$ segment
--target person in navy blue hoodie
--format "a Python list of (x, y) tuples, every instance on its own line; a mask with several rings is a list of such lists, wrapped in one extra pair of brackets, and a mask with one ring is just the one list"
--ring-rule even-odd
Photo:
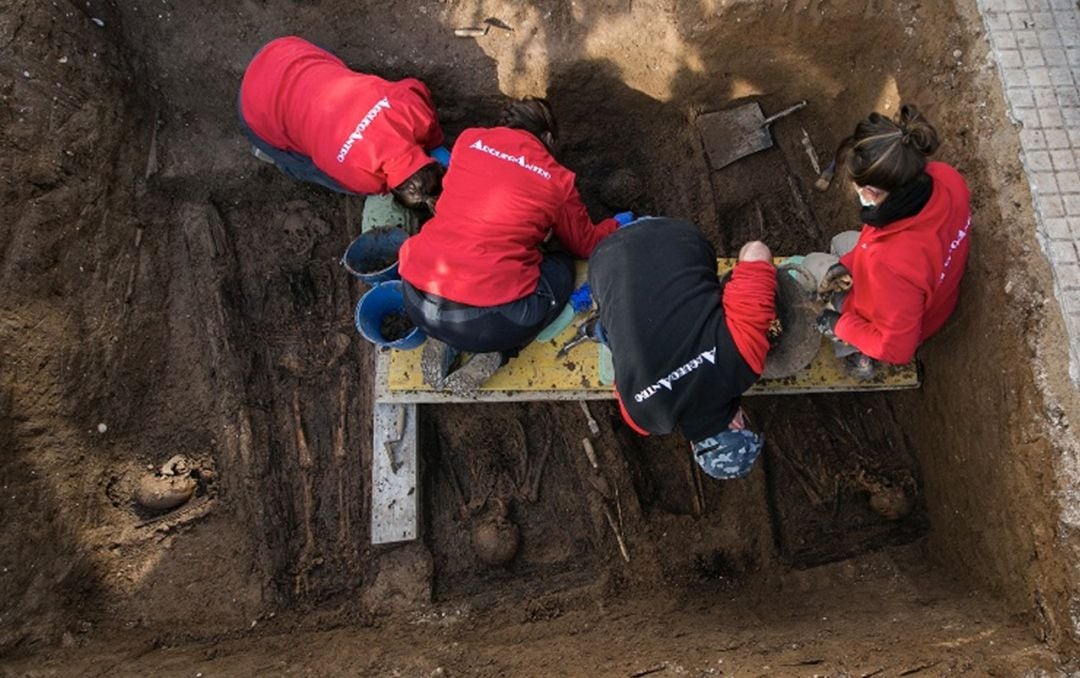
[(768, 330), (775, 317), (776, 273), (768, 247), (756, 240), (742, 247), (729, 281), (718, 280), (716, 252), (694, 224), (676, 219), (644, 217), (630, 224), (599, 242), (590, 259), (589, 283), (598, 308), (600, 337), (610, 348), (613, 359), (616, 393), (622, 415), (629, 426), (642, 435), (672, 433), (677, 427), (690, 442), (695, 461), (714, 479), (739, 478), (749, 473), (763, 446), (763, 436), (746, 429), (739, 396), (759, 379), (769, 349)]

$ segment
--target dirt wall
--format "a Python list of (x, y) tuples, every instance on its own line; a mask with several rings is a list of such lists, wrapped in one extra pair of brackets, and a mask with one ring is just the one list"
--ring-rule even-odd
[[(1049, 266), (1038, 244), (1027, 179), (1019, 165), (1017, 130), (1005, 115), (997, 71), (982, 42), (974, 41), (961, 55), (963, 79), (952, 76), (912, 84), (915, 96), (943, 87), (956, 95), (943, 120), (960, 134), (955, 149), (972, 189), (974, 239), (960, 307), (952, 323), (922, 350), (928, 374), (920, 394), (906, 394), (897, 400), (920, 454), (931, 524), (931, 547), (936, 556), (1006, 599), (1012, 609), (1033, 619), (1047, 639), (1071, 652), (1076, 646), (1074, 580), (1077, 561), (1075, 521), (1076, 444), (1069, 422), (1080, 415), (1075, 389), (1068, 381), (1067, 345), (1057, 301), (1053, 298)], [(973, 4), (959, 3), (962, 19), (978, 31), (982, 26)]]
[[(1072, 594), (1076, 564), (1069, 423), (1080, 411), (1068, 378), (1062, 330), (1039, 249), (1015, 142), (972, 7), (866, 2), (351, 3), (324, 0), (314, 3), (8, 4), (0, 18), (10, 68), (2, 74), (2, 225), (2, 469), (6, 485), (0, 501), (4, 552), (2, 647), (27, 650), (86, 641), (96, 627), (146, 629), (163, 639), (226, 638), (286, 610), (300, 614), (300, 629), (370, 621), (379, 615), (459, 600), (547, 615), (525, 599), (585, 585), (601, 609), (616, 590), (661, 597), (703, 584), (772, 585), (784, 573), (927, 537), (926, 557), (979, 590), (991, 592), (1059, 649), (1075, 648)], [(291, 182), (251, 158), (235, 124), (234, 96), (244, 65), (261, 43), (292, 31), (329, 46), (355, 68), (430, 82), (447, 133), (490, 122), (504, 95), (547, 94), (563, 124), (560, 158), (578, 173), (583, 195), (598, 218), (623, 207), (693, 219), (725, 255), (749, 238), (765, 238), (776, 252), (806, 251), (856, 223), (856, 206), (841, 184), (817, 194), (801, 131), (823, 157), (870, 109), (894, 110), (901, 100), (919, 102), (944, 135), (941, 158), (957, 166), (972, 183), (976, 231), (958, 316), (923, 351), (925, 386), (907, 394), (756, 398), (746, 404), (771, 437), (766, 457), (747, 483), (695, 485), (681, 438), (643, 440), (625, 433), (611, 404), (597, 405), (598, 448), (620, 491), (632, 564), (626, 567), (588, 483), (578, 446), (585, 425), (574, 405), (472, 406), (428, 413), (425, 425), (426, 540), (396, 550), (368, 545), (371, 350), (350, 328), (351, 307), (363, 289), (335, 263), (358, 223), (361, 202)], [(552, 456), (537, 498), (513, 500), (527, 548), (512, 569), (478, 569), (447, 469), (460, 473), (467, 490), (521, 493), (531, 454), (547, 446)], [(774, 127), (777, 146), (720, 174), (707, 171), (693, 120), (700, 114), (750, 97), (772, 112), (805, 97), (808, 109)], [(190, 455), (207, 471), (193, 504), (175, 515), (141, 514), (130, 501), (135, 478), (177, 451)], [(851, 478), (860, 470), (913, 480), (922, 498), (911, 517), (897, 524), (874, 513)], [(604, 192), (605, 177), (626, 167), (638, 173), (644, 189), (625, 206)], [(452, 27), (477, 25), (490, 15), (511, 26), (474, 39), (453, 38)]]

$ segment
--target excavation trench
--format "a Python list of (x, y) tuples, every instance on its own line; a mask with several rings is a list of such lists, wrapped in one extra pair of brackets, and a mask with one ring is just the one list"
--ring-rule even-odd
[[(259, 655), (298, 665), (333, 632), (385, 648), (361, 658), (345, 649), (330, 653), (339, 670), (503, 672), (631, 670), (650, 657), (700, 668), (716, 662), (716, 636), (734, 660), (843, 670), (917, 667), (911, 657), (979, 670), (1051, 665), (1050, 651), (1074, 647), (1070, 608), (1074, 535), (1060, 522), (1058, 461), (1074, 396), (1050, 397), (1065, 369), (1056, 305), (1043, 302), (1051, 280), (1034, 244), (1030, 200), (974, 8), (908, 3), (675, 3), (503, 4), (349, 3), (325, 0), (279, 8), (265, 5), (59, 6), (17, 3), (0, 23), (19, 68), (0, 84), (22, 108), (7, 115), (4, 250), (3, 394), (4, 514), (24, 514), (31, 528), (4, 521), (4, 651), (63, 663), (127, 650), (114, 631), (135, 628), (138, 643), (190, 644), (181, 656), (219, 658), (225, 670), (259, 669)], [(725, 257), (749, 239), (763, 239), (780, 255), (821, 249), (836, 232), (857, 226), (856, 203), (841, 180), (823, 193), (812, 188), (819, 168), (861, 116), (916, 101), (945, 138), (939, 155), (969, 178), (975, 215), (974, 245), (958, 313), (922, 351), (926, 382), (916, 392), (747, 397), (749, 417), (767, 436), (766, 454), (746, 481), (716, 482), (698, 474), (682, 437), (641, 438), (626, 429), (611, 401), (590, 405), (601, 430), (592, 441), (604, 472), (599, 482), (582, 448), (587, 419), (573, 402), (421, 407), (422, 539), (408, 544), (374, 548), (369, 540), (373, 349), (352, 329), (352, 308), (365, 288), (337, 263), (358, 227), (363, 202), (292, 182), (248, 155), (232, 106), (243, 65), (261, 43), (287, 30), (333, 48), (355, 68), (430, 83), (448, 136), (493, 121), (504, 95), (547, 94), (563, 131), (558, 156), (570, 168), (595, 219), (621, 209), (691, 219)], [(809, 106), (773, 126), (774, 148), (710, 170), (695, 120), (705, 113), (756, 100), (768, 115), (804, 98)], [(181, 451), (203, 470), (191, 505), (164, 516), (140, 512), (129, 498), (139, 476)], [(478, 526), (515, 524), (521, 541), (509, 563), (493, 566), (475, 546)], [(463, 41), (451, 31), (492, 14), (516, 28)], [(883, 488), (903, 491), (911, 506), (888, 516), (870, 502)], [(620, 638), (607, 655), (590, 644), (605, 627)], [(821, 642), (819, 654), (790, 656), (790, 642)], [(417, 645), (416, 624), (430, 624), (438, 646)], [(274, 640), (282, 632), (311, 634), (305, 648)], [(403, 35), (424, 36), (422, 51)]]

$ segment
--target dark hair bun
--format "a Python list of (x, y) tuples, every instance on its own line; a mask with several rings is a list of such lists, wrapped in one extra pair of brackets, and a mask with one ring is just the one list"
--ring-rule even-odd
[(504, 108), (499, 117), (498, 125), (528, 131), (543, 141), (544, 133), (550, 133), (553, 140), (558, 138), (558, 130), (554, 115), (549, 102), (543, 98), (527, 96), (519, 100), (510, 101)]
[(937, 132), (914, 105), (904, 104), (892, 119), (874, 111), (856, 125), (854, 134), (843, 141), (838, 149), (836, 157), (838, 165), (842, 162), (849, 178), (860, 186), (871, 186), (891, 192), (924, 174), (927, 156), (937, 150), (939, 143)]
[(896, 118), (896, 123), (903, 135), (902, 144), (927, 156), (932, 155), (940, 145), (936, 130), (913, 104), (903, 104), (900, 109)]

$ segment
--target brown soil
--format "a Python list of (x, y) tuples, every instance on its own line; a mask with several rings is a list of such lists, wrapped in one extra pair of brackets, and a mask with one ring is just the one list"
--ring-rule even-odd
[(405, 337), (415, 326), (409, 318), (404, 312), (396, 312), (385, 315), (382, 319), (380, 326), (380, 334), (386, 342), (392, 342)]
[[(769, 2), (400, 2), (216, 3), (46, 3), (12, 0), (0, 15), (6, 68), (0, 73), (2, 244), (0, 467), (0, 646), (7, 673), (174, 675), (313, 673), (436, 675), (808, 675), (1015, 674), (1053, 668), (1075, 654), (1077, 520), (1068, 512), (1070, 419), (1080, 415), (1046, 265), (1038, 250), (1027, 187), (973, 4), (869, 0)], [(856, 224), (856, 204), (840, 180), (821, 193), (802, 139), (804, 130), (822, 160), (870, 109), (894, 111), (901, 100), (918, 102), (946, 139), (940, 154), (971, 182), (976, 226), (971, 260), (957, 317), (922, 350), (926, 382), (918, 392), (748, 398), (749, 417), (767, 436), (765, 457), (747, 480), (722, 484), (700, 477), (680, 437), (639, 438), (623, 427), (612, 403), (593, 404), (599, 472), (581, 452), (588, 427), (577, 404), (465, 405), (422, 410), (423, 539), (390, 548), (369, 541), (372, 350), (353, 330), (350, 316), (363, 288), (336, 263), (359, 224), (363, 201), (292, 182), (251, 156), (235, 122), (234, 100), (245, 63), (262, 43), (289, 30), (328, 46), (357, 69), (429, 82), (448, 135), (492, 120), (504, 95), (547, 94), (560, 120), (562, 161), (577, 172), (582, 194), (597, 219), (619, 209), (691, 218), (726, 256), (748, 239), (763, 239), (778, 253), (806, 252)], [(745, 99), (759, 100), (767, 115), (803, 98), (811, 105), (772, 126), (776, 147), (710, 173), (693, 119)], [(131, 499), (139, 478), (180, 452), (206, 473), (190, 502), (161, 515), (143, 515)], [(494, 521), (497, 548), (513, 524), (519, 541), (510, 558), (481, 557), (472, 542), (483, 521)], [(514, 28), (461, 40), (451, 29), (478, 25), (492, 15)]]
[(397, 260), (397, 256), (387, 257), (368, 263), (361, 272), (364, 273), (377, 273), (386, 269), (393, 265)]

